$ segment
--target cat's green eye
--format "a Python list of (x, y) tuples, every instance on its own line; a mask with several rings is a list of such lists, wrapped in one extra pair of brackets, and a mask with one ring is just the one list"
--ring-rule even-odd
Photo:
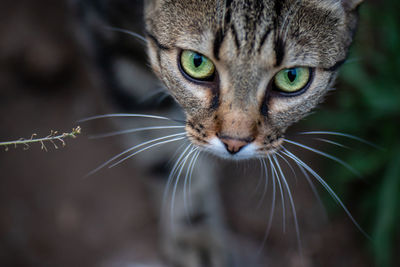
[(201, 54), (188, 50), (184, 50), (181, 55), (180, 61), (183, 71), (189, 76), (194, 79), (201, 80), (207, 80), (212, 78), (215, 72), (215, 67), (211, 60)]
[(305, 87), (309, 83), (311, 76), (311, 72), (309, 68), (303, 67), (298, 67), (292, 68), (282, 70), (276, 74), (274, 78), (274, 82), (276, 89), (285, 93), (294, 93), (299, 91)]

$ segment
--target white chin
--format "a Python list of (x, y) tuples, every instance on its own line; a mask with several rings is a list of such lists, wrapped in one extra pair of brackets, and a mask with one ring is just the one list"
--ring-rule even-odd
[(236, 154), (232, 154), (228, 152), (224, 144), (216, 137), (213, 138), (209, 140), (209, 144), (205, 147), (207, 151), (218, 156), (226, 159), (235, 160), (242, 160), (251, 159), (257, 157), (257, 148), (258, 147), (253, 144), (249, 144), (244, 147), (238, 152)]

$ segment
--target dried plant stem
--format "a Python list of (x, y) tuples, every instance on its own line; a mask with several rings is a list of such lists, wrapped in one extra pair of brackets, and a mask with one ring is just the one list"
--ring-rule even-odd
[(47, 148), (45, 143), (47, 142), (51, 143), (54, 147), (56, 149), (58, 149), (58, 144), (57, 146), (56, 142), (59, 142), (63, 148), (66, 145), (65, 138), (76, 138), (81, 132), (81, 128), (82, 127), (78, 126), (75, 128), (73, 128), (71, 132), (67, 133), (60, 134), (56, 131), (51, 130), (50, 134), (48, 136), (41, 138), (34, 138), (38, 135), (33, 133), (30, 139), (26, 139), (22, 138), (18, 140), (14, 141), (4, 142), (0, 142), (0, 146), (4, 146), (5, 147), (5, 151), (9, 151), (9, 146), (14, 146), (15, 148), (19, 145), (23, 145), (25, 150), (29, 149), (31, 143), (40, 143), (41, 145), (41, 149), (47, 151)]

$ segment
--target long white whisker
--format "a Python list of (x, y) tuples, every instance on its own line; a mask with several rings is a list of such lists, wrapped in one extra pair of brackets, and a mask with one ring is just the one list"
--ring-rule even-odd
[(181, 161), (185, 155), (188, 150), (190, 149), (191, 145), (190, 143), (184, 150), (178, 158), (172, 168), (168, 178), (166, 186), (164, 190), (163, 199), (163, 210), (165, 210), (165, 205), (167, 202), (169, 192), (176, 170), (179, 168)]
[[(169, 94), (164, 92), (163, 95), (158, 98), (156, 102), (155, 100), (155, 104), (157, 105), (161, 105), (159, 104), (161, 103), (169, 96), (171, 95)], [(174, 121), (181, 122), (177, 120), (176, 120)]]
[(158, 95), (162, 95), (160, 100), (157, 101), (158, 104), (162, 102), (165, 98), (165, 97), (170, 95), (166, 89), (164, 88), (160, 88), (155, 91), (143, 97), (138, 101), (141, 103), (143, 103)]
[(192, 157), (189, 163), (187, 171), (185, 175), (183, 190), (183, 195), (184, 209), (187, 216), (189, 219), (189, 214), (190, 214), (187, 202), (187, 185), (188, 181), (190, 178), (193, 171), (195, 161), (199, 153), (198, 148), (195, 148), (194, 150), (195, 152)]
[(179, 134), (175, 134), (162, 137), (150, 140), (137, 145), (130, 148), (116, 155), (105, 162), (90, 172), (84, 177), (86, 177), (90, 176), (102, 169), (108, 165), (122, 156), (134, 150), (151, 143), (179, 136), (185, 135), (187, 133), (177, 133)]
[(185, 137), (179, 137), (177, 138), (176, 138), (164, 141), (161, 141), (154, 144), (152, 144), (137, 151), (127, 156), (113, 164), (108, 167), (111, 168), (112, 168), (126, 160), (133, 157), (134, 156), (140, 153), (156, 146), (162, 145), (164, 144), (173, 142), (181, 140), (187, 138)]
[(264, 171), (262, 163), (262, 159), (260, 158), (259, 157), (260, 169), (261, 173), (256, 186), (254, 191), (253, 194), (257, 194), (256, 193), (258, 190), (262, 182), (263, 180), (264, 182)]
[(151, 127), (146, 127), (131, 129), (119, 131), (112, 132), (108, 133), (93, 135), (89, 136), (90, 139), (96, 139), (110, 137), (118, 135), (122, 135), (125, 134), (138, 132), (152, 130), (157, 130), (176, 129), (181, 129), (186, 127), (184, 126), (153, 126)]
[(340, 147), (348, 149), (349, 149), (351, 148), (340, 143), (330, 140), (322, 138), (313, 138), (316, 140), (327, 143)]
[[(167, 212), (167, 210), (172, 210), (167, 208), (166, 204), (168, 203), (168, 202), (169, 191), (175, 177), (175, 174), (178, 169), (182, 166), (182, 161), (184, 158), (188, 150), (191, 148), (192, 144), (190, 143), (191, 144), (187, 145), (183, 152), (181, 154), (176, 161), (172, 169), (168, 178), (166, 188), (165, 186), (164, 192), (162, 206), (162, 212)], [(172, 213), (170, 213), (169, 221), (170, 221), (171, 230), (174, 231), (174, 225), (173, 221), (174, 217)], [(170, 205), (172, 206), (174, 204), (171, 197), (169, 199), (171, 201)]]
[(373, 143), (353, 135), (348, 134), (339, 132), (329, 131), (310, 131), (306, 132), (303, 132), (299, 134), (306, 135), (325, 135), (340, 136), (355, 140), (373, 147), (380, 150), (383, 150), (383, 148), (374, 144)]
[(317, 174), (314, 170), (301, 160), (291, 152), (285, 148), (282, 148), (285, 150), (281, 152), (293, 160), (297, 162), (309, 172), (325, 189), (331, 196), (335, 201), (337, 203), (341, 206), (350, 219), (357, 228), (362, 233), (368, 238), (370, 239), (369, 235), (366, 233), (356, 221), (347, 208), (340, 199), (337, 195), (332, 189), (325, 181), (322, 177)]
[[(175, 181), (171, 198), (171, 204), (170, 209), (171, 219), (173, 218), (174, 210), (174, 206), (176, 195), (177, 190), (181, 175), (189, 157), (190, 157), (191, 154), (197, 150), (197, 148), (192, 148), (184, 158), (181, 163), (180, 166), (179, 172), (177, 174)], [(191, 147), (194, 145), (190, 144), (189, 147)]]
[(285, 234), (286, 230), (286, 207), (284, 199), (284, 195), (282, 185), (280, 179), (280, 178), (276, 169), (273, 162), (269, 156), (269, 161), (272, 168), (275, 173), (276, 180), (278, 184), (281, 196), (282, 207), (283, 227), (283, 231)]
[[(192, 200), (192, 185), (193, 169), (195, 168), (192, 168), (192, 170), (190, 172), (188, 186), (189, 203), (189, 206), (192, 207), (193, 207)], [(198, 150), (196, 156), (195, 155), (194, 165), (195, 165), (200, 155), (201, 151), (202, 150)]]
[(317, 190), (309, 175), (306, 171), (298, 162), (294, 161), (306, 179), (313, 193), (316, 198), (318, 203), (319, 203), (320, 207), (323, 212), (325, 218), (327, 218), (327, 213), (324, 205), (323, 204), (322, 199), (321, 199)]
[(118, 32), (125, 33), (134, 37), (138, 39), (144, 43), (145, 44), (147, 44), (147, 42), (146, 38), (134, 32), (128, 30), (115, 27), (109, 26), (105, 26), (106, 29)]
[[(312, 182), (308, 174), (301, 165), (299, 165), (295, 160), (294, 162), (300, 170), (305, 177), (311, 188), (313, 192), (313, 193), (317, 199), (323, 210), (324, 210), (324, 207), (321, 199), (316, 189), (314, 184)], [(278, 152), (275, 153), (282, 159), (290, 166), (292, 165)], [(293, 167), (292, 170), (293, 171), (294, 171)]]
[(316, 149), (310, 147), (287, 139), (284, 139), (285, 141), (286, 142), (294, 145), (305, 149), (311, 151), (315, 153), (323, 156), (337, 162), (346, 168), (351, 172), (356, 175), (360, 177), (361, 175), (360, 173), (348, 164), (342, 160), (338, 158), (326, 153)]
[(133, 118), (131, 117), (140, 118), (147, 118), (163, 120), (174, 121), (174, 120), (169, 118), (155, 115), (143, 114), (139, 114), (121, 113), (118, 113), (114, 114), (109, 114), (99, 115), (93, 116), (79, 120), (78, 119), (78, 123), (85, 122), (98, 119), (109, 118)]
[(278, 152), (276, 152), (276, 156), (277, 155), (283, 160), (284, 160), (287, 165), (291, 170), (291, 171), (296, 179), (296, 183), (297, 181), (297, 175), (294, 169), (291, 165), (286, 158), (285, 158)]
[(180, 151), (184, 148), (182, 147), (187, 147), (187, 145), (191, 143), (188, 139), (187, 142), (182, 142), (181, 146), (180, 144), (179, 146), (169, 158), (167, 162), (167, 165), (172, 165), (174, 166), (176, 162), (177, 157), (178, 159), (178, 154), (180, 155), (182, 154), (178, 151)]
[(260, 208), (261, 204), (265, 197), (268, 189), (268, 185), (269, 181), (268, 173), (267, 169), (268, 170), (265, 160), (263, 158), (262, 160), (260, 159), (262, 163), (263, 169), (264, 167), (264, 174), (265, 180), (264, 184), (263, 193), (257, 206), (257, 209)]
[[(175, 171), (176, 177), (172, 193), (172, 201), (170, 202), (174, 203), (175, 195), (176, 195), (177, 187), (178, 184), (185, 165), (189, 157), (192, 153), (194, 150), (194, 148), (192, 148), (192, 144), (189, 144), (189, 148), (191, 148), (191, 149), (185, 156), (181, 161), (176, 169), (176, 173)], [(171, 212), (172, 210), (173, 203), (171, 206)], [(171, 214), (173, 214), (172, 211)]]
[(289, 198), (291, 209), (292, 207), (292, 211), (295, 227), (298, 244), (298, 245), (300, 251), (301, 256), (302, 254), (302, 246), (300, 237), (300, 233), (298, 221), (296, 211), (295, 206), (291, 192), (290, 188), (288, 184), (284, 174), (282, 170), (275, 154), (274, 153), (273, 157), (280, 174), (280, 176), (285, 186), (287, 194)]
[[(272, 196), (271, 207), (269, 215), (268, 223), (261, 246), (258, 252), (259, 255), (261, 253), (261, 249), (264, 247), (270, 232), (272, 225), (273, 218), (275, 209), (276, 193), (276, 189), (275, 174), (273, 170), (275, 166), (271, 165), (271, 169), (272, 187)], [(270, 162), (270, 156), (268, 155), (267, 157)]]
[[(189, 142), (189, 143), (186, 147), (185, 151), (181, 154), (182, 156), (181, 158), (180, 156), (180, 161), (176, 167), (172, 170), (170, 174), (171, 176), (175, 176), (179, 171), (178, 170), (182, 165), (184, 161), (186, 161), (189, 156), (195, 148), (192, 147), (194, 146), (193, 144)], [(191, 151), (188, 151), (189, 150)]]

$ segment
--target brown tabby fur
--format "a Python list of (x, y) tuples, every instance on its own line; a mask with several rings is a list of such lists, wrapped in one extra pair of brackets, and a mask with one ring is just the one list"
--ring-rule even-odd
[[(287, 127), (306, 116), (322, 99), (333, 84), (337, 69), (344, 61), (356, 27), (357, 15), (356, 9), (360, 1), (352, 0), (334, 0), (236, 1), (154, 0), (148, 2), (145, 10), (151, 63), (154, 70), (183, 108), (187, 116), (187, 134), (195, 145), (207, 147), (210, 138), (217, 136), (226, 136), (233, 139), (253, 141), (262, 156), (278, 148)], [(279, 70), (298, 66), (310, 67), (314, 69), (313, 80), (308, 89), (300, 95), (285, 97), (271, 90), (270, 84), (273, 77)], [(213, 60), (219, 75), (214, 82), (200, 83), (187, 80), (179, 69), (177, 62), (181, 51), (186, 49), (193, 50)]]
[[(197, 147), (230, 159), (264, 158), (280, 149), (284, 141), (283, 137), (288, 127), (303, 118), (320, 102), (333, 85), (339, 67), (346, 59), (357, 23), (357, 8), (363, 0), (145, 0), (146, 36), (150, 61), (154, 71), (183, 109), (186, 116), (186, 133), (191, 142)], [(209, 157), (205, 157), (192, 169), (194, 178), (191, 187), (191, 202), (186, 202), (184, 190), (172, 171), (169, 182), (175, 183), (176, 195), (170, 199), (162, 199), (164, 184), (157, 184), (153, 194), (163, 214), (161, 221), (163, 252), (167, 262), (174, 266), (196, 267), (203, 266), (223, 267), (242, 266), (257, 266), (248, 262), (240, 264), (237, 258), (240, 253), (235, 252), (222, 215), (215, 170), (211, 166)], [(183, 50), (192, 50), (209, 58), (215, 64), (216, 74), (212, 81), (198, 81), (188, 77), (180, 68), (180, 55)], [(283, 94), (273, 89), (273, 78), (281, 70), (294, 67), (307, 67), (312, 69), (311, 80), (304, 90), (291, 95)], [(113, 92), (119, 71), (114, 68), (121, 59), (118, 53), (106, 65), (106, 74), (111, 74)], [(196, 158), (190, 145), (180, 156), (186, 156), (181, 167), (182, 172), (186, 163)], [(170, 151), (164, 150), (148, 157), (144, 162), (155, 164)], [(94, 1), (112, 14), (113, 1)], [(122, 21), (118, 26), (125, 28), (124, 16), (117, 15), (113, 20)], [(130, 6), (133, 2), (121, 0), (122, 6)], [(129, 79), (133, 72), (129, 69), (124, 72)], [(139, 78), (122, 84), (133, 85)], [(237, 152), (228, 154), (229, 147)], [(92, 1), (77, 1), (85, 5)], [(240, 151), (240, 146), (249, 148)], [(137, 84), (141, 90), (142, 84)]]
[[(153, 70), (164, 83), (172, 95), (182, 107), (186, 115), (186, 132), (192, 143), (201, 148), (231, 159), (264, 157), (277, 151), (283, 143), (283, 135), (288, 127), (306, 116), (314, 107), (320, 103), (333, 84), (339, 67), (346, 59), (357, 23), (357, 8), (363, 0), (244, 0), (207, 0), (203, 1), (191, 0), (150, 0), (145, 3), (145, 17), (149, 56)], [(220, 223), (204, 224), (200, 230), (190, 230), (185, 226), (176, 233), (170, 233), (167, 225), (164, 230), (164, 239), (166, 255), (172, 262), (186, 266), (234, 266), (229, 261), (229, 248), (221, 229), (221, 220), (217, 219)], [(217, 73), (213, 81), (200, 82), (187, 77), (180, 68), (179, 61), (180, 53), (184, 50), (191, 50), (206, 56), (215, 64)], [(287, 96), (272, 89), (273, 78), (280, 70), (294, 67), (307, 67), (312, 69), (311, 81), (306, 89), (299, 93)], [(215, 177), (201, 173), (201, 179), (197, 178), (199, 191), (198, 203), (202, 203), (204, 213), (212, 217), (218, 218), (218, 200), (208, 201)], [(232, 144), (252, 145), (254, 149), (242, 156), (231, 155), (215, 148), (215, 140), (230, 140)], [(205, 261), (203, 257), (192, 257), (187, 253), (182, 253), (178, 246), (174, 246), (181, 239), (195, 250), (204, 251), (198, 255), (208, 255)], [(177, 218), (184, 213), (179, 213), (170, 215)]]

